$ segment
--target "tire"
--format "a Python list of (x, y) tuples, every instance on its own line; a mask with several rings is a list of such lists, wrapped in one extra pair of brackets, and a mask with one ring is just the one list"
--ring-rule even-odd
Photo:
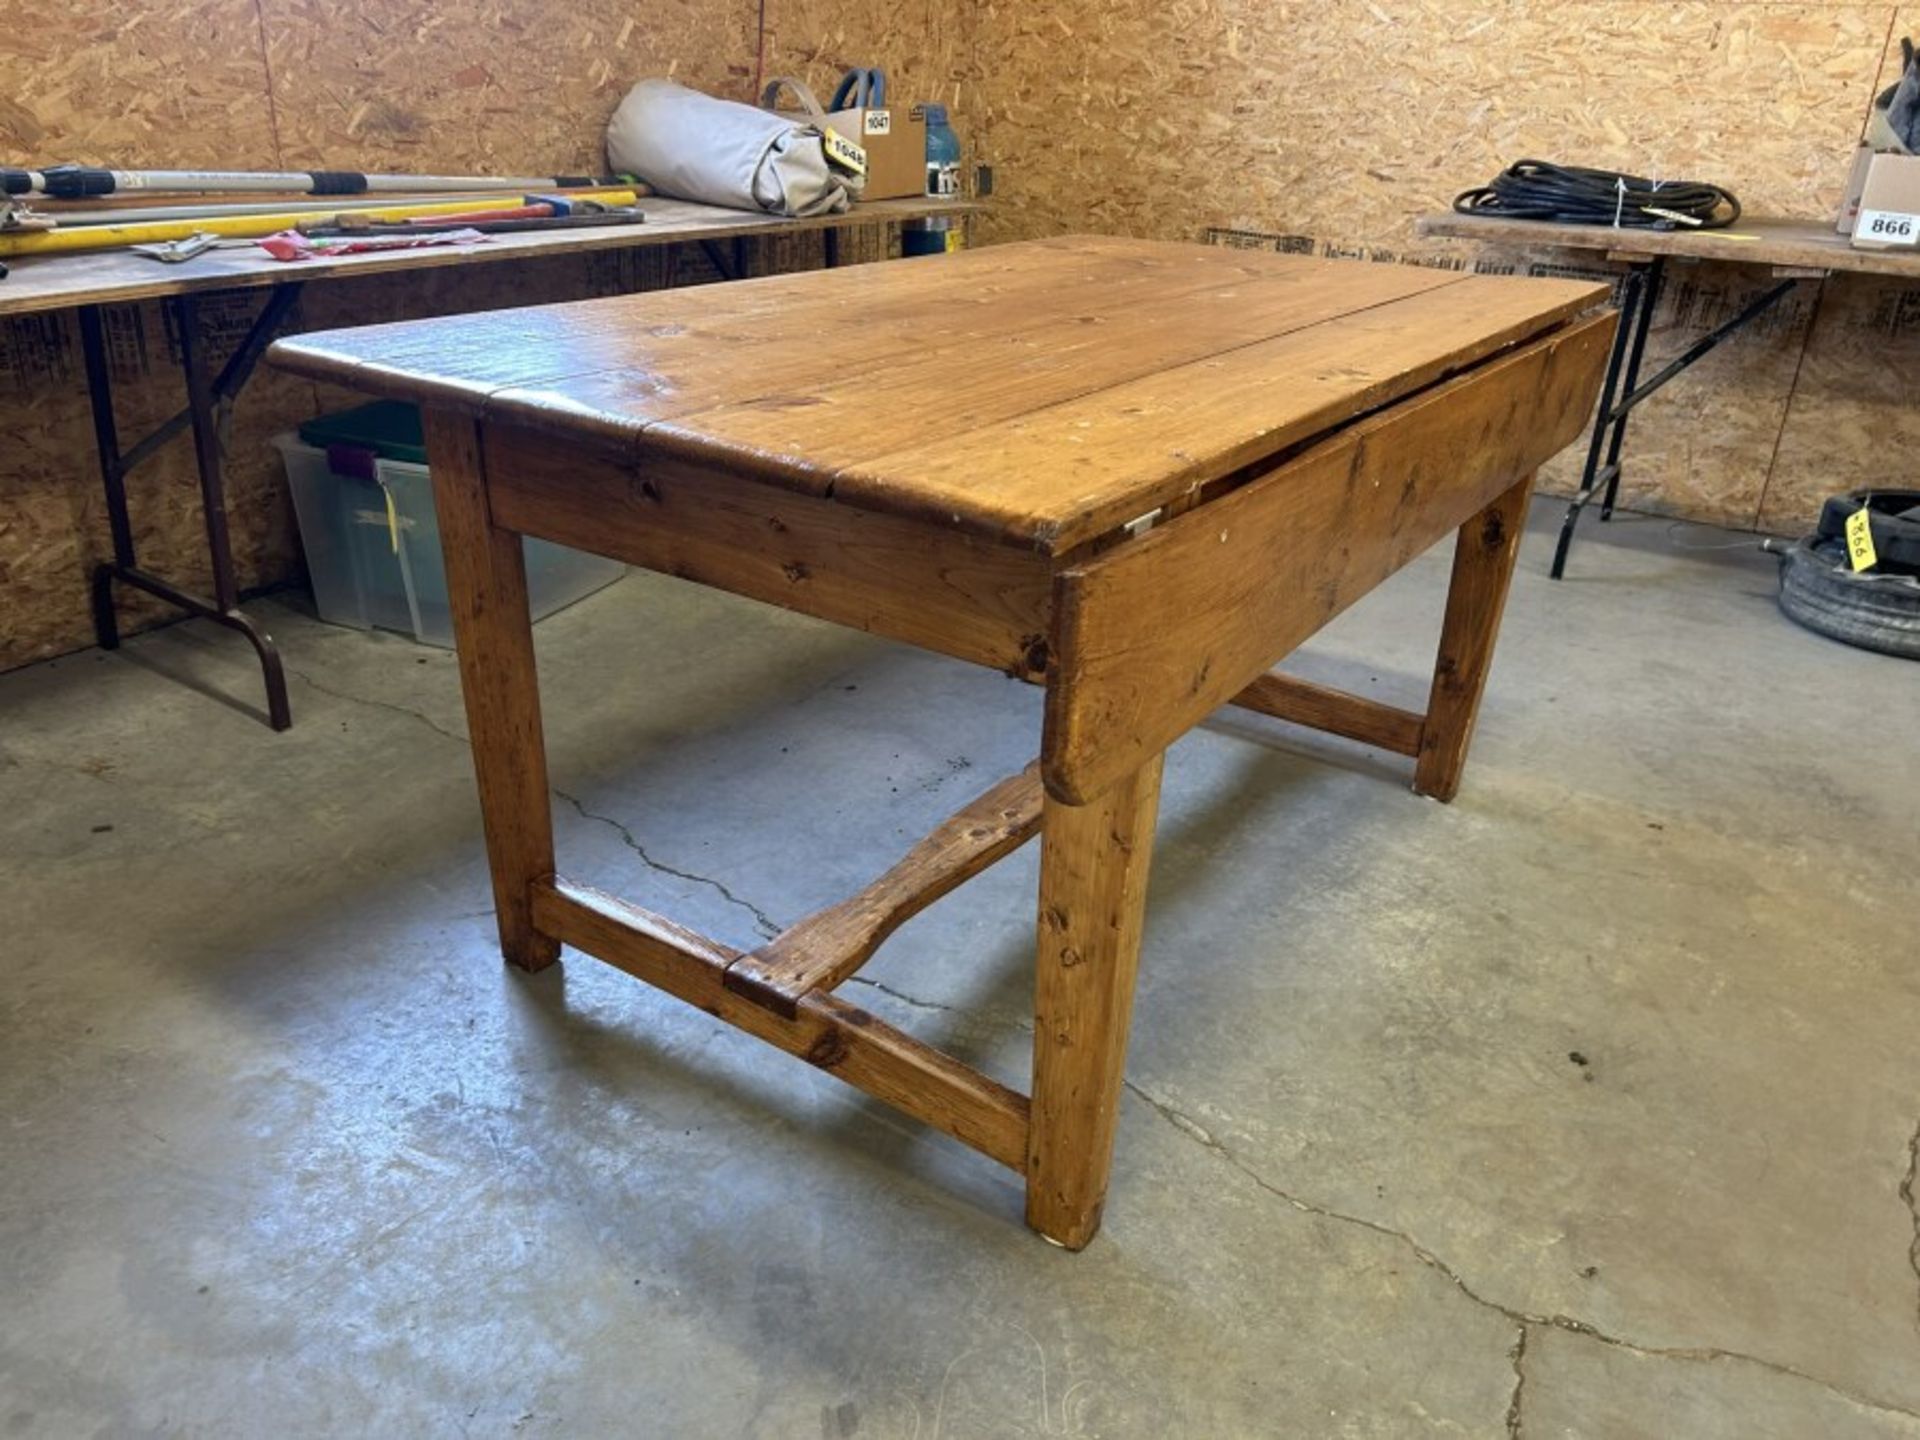
[(1844, 544), (1810, 537), (1797, 542), (1781, 554), (1779, 606), (1786, 615), (1809, 630), (1845, 643), (1890, 655), (1920, 660), (1920, 577), (1851, 571)]

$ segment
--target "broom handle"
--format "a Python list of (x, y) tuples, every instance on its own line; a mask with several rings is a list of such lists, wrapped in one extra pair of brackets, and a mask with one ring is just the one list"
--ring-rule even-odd
[(64, 165), (41, 170), (0, 168), (0, 191), (8, 195), (44, 196), (57, 199), (76, 199), (134, 192), (209, 193), (300, 193), (318, 196), (344, 196), (371, 193), (419, 193), (594, 188), (621, 182), (585, 176), (517, 177), (371, 174), (355, 171), (276, 172), (192, 170), (126, 170)]

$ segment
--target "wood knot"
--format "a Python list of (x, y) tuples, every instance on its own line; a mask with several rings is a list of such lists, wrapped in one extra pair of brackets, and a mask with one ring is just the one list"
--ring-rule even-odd
[(1050, 649), (1045, 636), (1036, 634), (1022, 638), (1023, 653), (1022, 662), (1027, 672), (1036, 674), (1046, 672), (1050, 663)]
[(808, 1049), (803, 1058), (810, 1064), (822, 1069), (833, 1070), (845, 1061), (848, 1052), (845, 1041), (836, 1031), (830, 1030), (821, 1035)]

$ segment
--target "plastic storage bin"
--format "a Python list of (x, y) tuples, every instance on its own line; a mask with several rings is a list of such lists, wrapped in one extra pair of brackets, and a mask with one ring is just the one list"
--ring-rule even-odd
[[(411, 635), (423, 644), (454, 647), (445, 570), (417, 408), (399, 402), (378, 402), (306, 423), (298, 433), (275, 437), (285, 464), (318, 612), (322, 620), (358, 629), (381, 628)], [(530, 538), (524, 542), (531, 616), (537, 621), (610, 584), (626, 571), (622, 563)]]

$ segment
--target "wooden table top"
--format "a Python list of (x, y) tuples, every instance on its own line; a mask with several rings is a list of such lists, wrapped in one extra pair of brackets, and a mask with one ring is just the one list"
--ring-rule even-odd
[[(186, 293), (258, 288), (314, 280), (350, 278), (389, 271), (544, 258), (559, 255), (804, 230), (815, 230), (972, 212), (986, 207), (976, 202), (927, 198), (869, 202), (843, 214), (795, 219), (647, 195), (638, 202), (647, 219), (643, 224), (493, 235), (478, 245), (322, 257), (296, 262), (276, 261), (254, 245), (216, 249), (179, 264), (168, 264), (124, 250), (9, 259), (10, 274), (0, 282), (0, 316), (71, 308), (91, 304), (116, 304)], [(325, 209), (324, 200), (290, 208)]]
[(1920, 250), (1855, 250), (1832, 222), (1749, 215), (1727, 229), (1707, 231), (1649, 231), (1444, 212), (1421, 216), (1415, 227), (1421, 235), (1468, 239), (1495, 244), (1595, 250), (1622, 257), (1662, 256), (1766, 266), (1784, 270), (1868, 273), (1920, 278)]
[(907, 515), (1054, 554), (1081, 545), (1221, 477), (1289, 450), (1603, 303), (1605, 286), (1103, 237), (1071, 237), (979, 249), (937, 259), (851, 267), (712, 286), (301, 335), (277, 342), (271, 362), (311, 377), (503, 422), (642, 462), (693, 462), (872, 510)]

